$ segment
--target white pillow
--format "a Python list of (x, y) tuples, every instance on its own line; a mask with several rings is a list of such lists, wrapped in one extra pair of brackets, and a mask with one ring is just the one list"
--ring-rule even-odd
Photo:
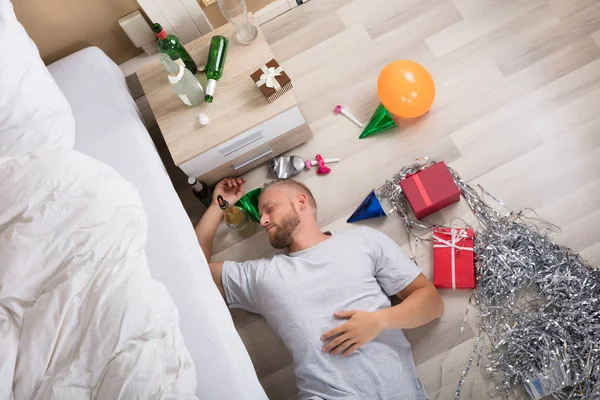
[(33, 152), (45, 151), (58, 148), (74, 148), (75, 123), (69, 103), (54, 81), (41, 59), (37, 48), (15, 16), (12, 4), (9, 0), (0, 0), (0, 156), (17, 156)]

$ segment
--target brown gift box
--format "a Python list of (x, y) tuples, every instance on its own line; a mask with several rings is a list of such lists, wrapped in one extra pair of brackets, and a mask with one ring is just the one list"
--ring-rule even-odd
[(268, 101), (272, 102), (288, 91), (293, 87), (290, 78), (275, 59), (272, 59), (252, 74), (251, 77)]

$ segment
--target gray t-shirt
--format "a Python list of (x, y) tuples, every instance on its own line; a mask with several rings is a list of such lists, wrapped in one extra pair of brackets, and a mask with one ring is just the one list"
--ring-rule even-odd
[(241, 308), (263, 315), (272, 329), (282, 340), (292, 355), (300, 399), (358, 399), (362, 400), (419, 399), (427, 398), (416, 371), (410, 345), (401, 330), (385, 330), (374, 340), (347, 357), (323, 353), (320, 335), (345, 322), (332, 316), (335, 311), (355, 310), (374, 311), (391, 306), (389, 296), (394, 295), (410, 284), (421, 272), (392, 239), (374, 229), (362, 228), (334, 232), (332, 237), (311, 248), (287, 255), (279, 254), (272, 258), (243, 262), (225, 262), (221, 273), (228, 304), (233, 308)]

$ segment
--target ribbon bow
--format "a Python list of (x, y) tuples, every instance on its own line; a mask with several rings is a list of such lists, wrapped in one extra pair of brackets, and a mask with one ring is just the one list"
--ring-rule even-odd
[[(433, 248), (449, 248), (453, 249), (451, 252), (451, 260), (452, 282), (452, 289), (456, 289), (456, 279), (455, 256), (456, 251), (462, 250), (473, 251), (473, 247), (466, 247), (458, 244), (460, 243), (464, 244), (465, 240), (469, 238), (468, 234), (467, 229), (458, 229), (450, 228), (450, 241), (443, 239), (435, 234), (433, 236), (434, 243)], [(443, 232), (443, 234), (448, 234), (447, 232)]]
[(277, 76), (280, 76), (283, 71), (282, 67), (280, 66), (276, 68), (272, 67), (268, 67), (264, 64), (261, 68), (263, 73), (260, 77), (259, 81), (256, 83), (259, 87), (265, 84), (269, 88), (275, 88), (273, 89), (278, 90), (282, 87), (276, 79)]

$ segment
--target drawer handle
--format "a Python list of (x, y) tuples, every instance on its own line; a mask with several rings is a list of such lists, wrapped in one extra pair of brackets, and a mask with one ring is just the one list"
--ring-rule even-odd
[(243, 168), (252, 163), (274, 152), (270, 149), (246, 161), (241, 163), (242, 164), (234, 165), (233, 167), (236, 171)]
[(222, 156), (227, 156), (263, 138), (261, 131), (259, 131), (233, 144), (220, 149), (220, 153), (224, 155)]

